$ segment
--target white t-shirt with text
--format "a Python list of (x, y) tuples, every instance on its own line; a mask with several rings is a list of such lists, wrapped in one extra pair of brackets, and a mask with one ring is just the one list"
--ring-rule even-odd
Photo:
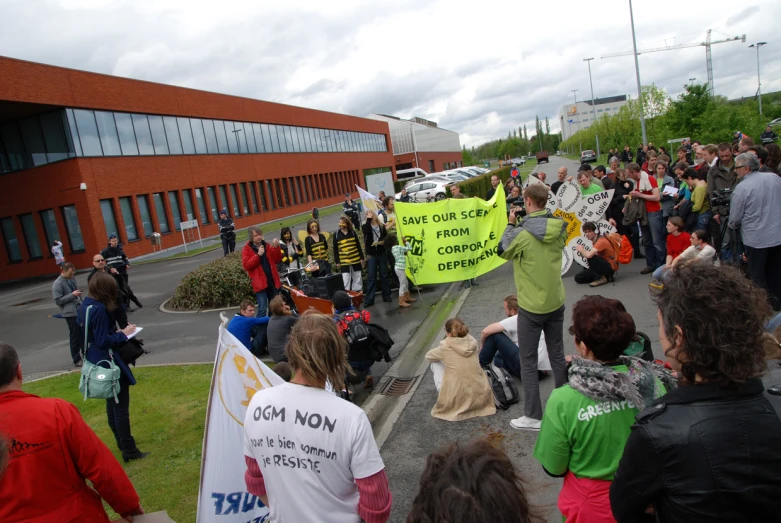
[[(517, 347), (518, 345), (517, 315), (512, 315), (514, 316), (507, 317), (499, 322), (502, 325), (504, 332)], [(544, 333), (541, 333), (538, 348), (538, 370), (544, 370), (542, 371), (552, 370), (550, 365)]]
[(271, 521), (277, 523), (312, 521), (342, 523), (359, 523), (361, 519), (357, 512), (359, 496), (355, 480), (369, 477), (383, 470), (384, 465), (372, 433), (371, 425), (362, 409), (323, 389), (288, 383), (259, 391), (252, 398), (245, 419), (245, 455), (256, 460), (264, 478), (269, 501)]

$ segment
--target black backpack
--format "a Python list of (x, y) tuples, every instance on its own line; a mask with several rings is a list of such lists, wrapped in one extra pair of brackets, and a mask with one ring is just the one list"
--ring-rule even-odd
[(360, 347), (368, 344), (369, 339), (371, 335), (367, 324), (364, 318), (363, 311), (357, 311), (352, 310), (341, 313), (339, 316), (338, 328), (340, 332), (345, 338), (350, 348)]
[(503, 410), (507, 410), (510, 406), (519, 402), (519, 397), (517, 388), (512, 377), (506, 370), (491, 363), (484, 370), (490, 383), (494, 398), (496, 407)]

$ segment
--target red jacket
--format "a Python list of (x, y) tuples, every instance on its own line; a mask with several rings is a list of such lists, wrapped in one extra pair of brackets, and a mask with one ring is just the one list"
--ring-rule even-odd
[[(259, 292), (265, 290), (268, 286), (266, 275), (262, 267), (260, 258), (252, 247), (251, 242), (248, 242), (242, 250), (242, 264), (250, 279), (254, 292)], [(269, 263), (274, 282), (275, 289), (279, 289), (281, 285), (276, 265), (282, 261), (282, 249), (279, 247), (274, 247), (264, 241), (265, 253)]]
[[(28, 523), (59, 522), (110, 522), (100, 499), (103, 498), (119, 515), (127, 515), (139, 509), (139, 497), (124, 470), (108, 448), (85, 422), (74, 405), (60, 399), (42, 398), (19, 391), (13, 390), (0, 394), (0, 430), (10, 442), (10, 460), (7, 470), (0, 480), (0, 520), (4, 523), (24, 522)], [(94, 490), (86, 484), (87, 478), (93, 483)]]

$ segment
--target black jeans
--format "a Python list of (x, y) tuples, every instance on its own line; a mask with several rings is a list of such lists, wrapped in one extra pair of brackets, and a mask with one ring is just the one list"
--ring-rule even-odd
[(770, 302), (775, 310), (781, 309), (781, 245), (768, 248), (755, 248), (745, 245), (745, 249), (748, 263), (749, 277), (754, 283), (767, 291), (769, 295)]
[(383, 300), (387, 302), (391, 301), (391, 293), (387, 274), (388, 268), (388, 262), (386, 252), (377, 256), (370, 257), (367, 261), (368, 271), (368, 275), (366, 287), (366, 294), (364, 304), (369, 305), (374, 303), (376, 291), (376, 283), (377, 273), (379, 272), (381, 287), (381, 292)]
[(226, 256), (230, 253), (234, 252), (235, 248), (235, 239), (233, 240), (229, 240), (223, 237), (221, 239), (223, 248), (224, 256)]
[(106, 408), (108, 423), (111, 430), (114, 436), (118, 447), (122, 452), (123, 458), (139, 452), (131, 432), (129, 413), (130, 398), (129, 393), (130, 381), (123, 372), (120, 377), (120, 389), (117, 402), (112, 398), (106, 399)]
[(130, 301), (136, 304), (137, 307), (141, 307), (142, 305), (133, 292), (129, 285), (129, 277), (126, 271), (120, 274), (121, 278), (124, 283), (124, 290), (126, 294), (126, 301), (125, 305), (129, 306)]
[(574, 276), (576, 283), (583, 284), (587, 284), (597, 280), (604, 276), (605, 277), (610, 278), (614, 275), (614, 271), (607, 260), (598, 255), (596, 255), (589, 259), (589, 268), (584, 270)]
[(83, 331), (77, 322), (77, 318), (75, 317), (65, 317), (69, 330), (69, 334), (70, 352), (74, 365), (82, 360), (81, 351), (84, 339), (83, 338)]

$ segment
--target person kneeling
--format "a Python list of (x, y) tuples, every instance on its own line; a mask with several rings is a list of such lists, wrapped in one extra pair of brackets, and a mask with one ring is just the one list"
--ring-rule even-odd
[[(481, 343), (482, 347), (479, 353), (479, 360), (481, 367), (487, 367), (492, 362), (498, 367), (503, 368), (516, 377), (521, 378), (520, 357), (520, 352), (518, 344), (517, 317), (518, 311), (518, 303), (516, 295), (508, 295), (504, 300), (503, 305), (506, 316), (502, 321), (491, 324), (484, 328), (481, 334)], [(550, 371), (551, 367), (548, 359), (547, 350), (543, 334), (540, 338), (538, 346), (538, 372)]]
[(366, 310), (359, 311), (355, 309), (349, 294), (344, 291), (336, 291), (333, 296), (332, 301), (334, 313), (334, 319), (341, 335), (346, 338), (348, 345), (348, 363), (363, 384), (364, 389), (369, 390), (374, 387), (374, 379), (371, 372), (371, 367), (375, 361), (372, 350), (368, 324), (370, 320), (370, 313)]
[(227, 326), (227, 330), (235, 337), (251, 352), (257, 357), (259, 357), (266, 338), (266, 328), (270, 318), (266, 316), (255, 318), (256, 308), (255, 303), (250, 300), (243, 300), (240, 306), (240, 312), (235, 315), (230, 321)]
[(577, 251), (584, 257), (588, 259), (589, 264), (589, 268), (575, 275), (575, 281), (580, 284), (588, 283), (592, 287), (597, 287), (608, 283), (613, 280), (615, 273), (618, 269), (618, 265), (616, 248), (612, 241), (603, 235), (597, 235), (596, 230), (596, 224), (593, 222), (585, 222), (582, 227), (585, 237), (593, 243), (593, 249), (588, 251), (581, 245), (577, 245)]
[(493, 415), (496, 411), (493, 395), (486, 375), (479, 365), (477, 341), (469, 334), (469, 328), (460, 319), (454, 318), (445, 323), (446, 337), (437, 348), (430, 350), (424, 357), (430, 362), (442, 362), (445, 369), (437, 401), (431, 412), (433, 417), (449, 421), (457, 421), (479, 416)]

